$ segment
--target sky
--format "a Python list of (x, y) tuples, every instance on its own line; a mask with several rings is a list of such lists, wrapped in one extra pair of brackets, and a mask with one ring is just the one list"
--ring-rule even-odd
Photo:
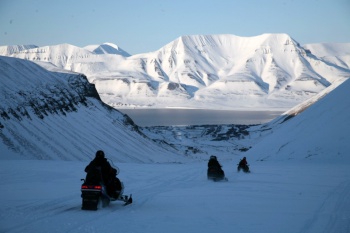
[(231, 34), (244, 37), (256, 36), (265, 33), (286, 33), (301, 44), (320, 43), (350, 43), (350, 0), (344, 0), (225, 0), (115, 0), (86, 0), (82, 1), (62, 0), (0, 0), (0, 45), (25, 45), (32, 44), (40, 46), (53, 45), (67, 43), (80, 47), (108, 42), (113, 43), (131, 54), (152, 52), (157, 50), (181, 36), (188, 35)]

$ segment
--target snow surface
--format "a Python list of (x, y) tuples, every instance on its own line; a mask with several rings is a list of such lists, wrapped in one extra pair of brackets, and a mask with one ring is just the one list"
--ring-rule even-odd
[(295, 161), (278, 161), (261, 162), (251, 161), (251, 174), (236, 173), (236, 161), (226, 161), (222, 163), (229, 182), (213, 182), (206, 179), (206, 162), (183, 164), (132, 164), (128, 163), (118, 164), (121, 171), (119, 176), (125, 186), (125, 194), (132, 193), (134, 203), (125, 207), (119, 202), (112, 202), (108, 207), (94, 211), (81, 211), (80, 184), (84, 174), (83, 170), (87, 164), (82, 162), (47, 161), (2, 161), (0, 165), (2, 190), (0, 194), (0, 232), (26, 232), (30, 233), (51, 232), (146, 232), (154, 233), (172, 232), (235, 232), (248, 233), (252, 232), (287, 233), (299, 232), (304, 233), (347, 233), (350, 229), (350, 186), (349, 160), (329, 162), (315, 160)]

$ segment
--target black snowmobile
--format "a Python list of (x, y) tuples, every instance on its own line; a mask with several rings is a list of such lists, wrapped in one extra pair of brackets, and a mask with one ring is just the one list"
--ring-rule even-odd
[(220, 166), (211, 166), (213, 167), (208, 167), (207, 174), (207, 178), (210, 180), (216, 181), (220, 181), (224, 180), (227, 181), (227, 177), (226, 179), (225, 174), (224, 172)]
[(212, 155), (209, 160), (208, 163), (208, 165), (207, 176), (209, 180), (217, 181), (226, 180), (227, 182), (227, 178), (225, 176), (225, 174), (221, 167), (222, 167), (218, 161), (216, 156)]
[(238, 172), (242, 171), (241, 170), (246, 173), (250, 173), (249, 165), (247, 164), (243, 164), (239, 163), (237, 169)]
[(127, 205), (132, 203), (132, 195), (128, 196), (127, 195), (123, 195), (124, 187), (123, 183), (121, 181), (121, 189), (112, 195), (107, 193), (107, 188), (103, 181), (101, 171), (98, 169), (93, 169), (88, 172), (85, 179), (80, 179), (84, 182), (81, 186), (82, 208), (84, 210), (96, 210), (99, 208), (108, 206), (111, 201), (122, 201)]

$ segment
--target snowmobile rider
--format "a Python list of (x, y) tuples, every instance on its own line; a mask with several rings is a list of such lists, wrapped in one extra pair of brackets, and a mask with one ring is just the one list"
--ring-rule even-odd
[(210, 158), (208, 162), (208, 168), (220, 168), (221, 170), (221, 166), (219, 162), (218, 161), (216, 156), (212, 155), (211, 157), (210, 155)]
[(216, 156), (212, 155), (209, 160), (208, 162), (208, 166), (207, 175), (208, 179), (213, 179), (211, 180), (218, 181), (224, 179), (225, 179), (225, 174), (220, 163), (218, 161)]
[(242, 168), (244, 172), (249, 173), (250, 171), (249, 172), (249, 167), (247, 162), (246, 157), (243, 157), (243, 159), (241, 159), (238, 165), (237, 169), (238, 173)]
[(86, 166), (85, 171), (87, 173), (92, 170), (97, 168), (97, 169), (101, 171), (103, 181), (106, 186), (108, 194), (109, 195), (114, 198), (117, 198), (122, 188), (120, 180), (116, 177), (117, 173), (116, 169), (113, 168), (107, 160), (103, 151), (102, 150), (98, 150), (95, 155), (95, 158), (90, 162), (88, 166)]
[(246, 160), (246, 156), (245, 158), (244, 156), (242, 160), (240, 160), (239, 165), (241, 167), (246, 167), (248, 164)]

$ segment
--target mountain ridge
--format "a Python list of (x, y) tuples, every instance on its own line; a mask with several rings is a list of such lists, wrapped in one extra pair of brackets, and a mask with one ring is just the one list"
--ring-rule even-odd
[[(50, 53), (44, 52), (48, 49), (37, 48), (7, 55), (35, 61), (50, 62), (61, 68), (76, 72), (85, 74), (90, 82), (95, 84), (98, 92), (104, 102), (115, 108), (163, 108), (172, 107), (226, 109), (278, 109), (287, 110), (322, 91), (338, 78), (350, 76), (349, 64), (350, 56), (343, 52), (344, 56), (340, 57), (333, 54), (327, 58), (315, 55), (311, 47), (304, 48), (295, 40), (286, 34), (267, 34), (251, 37), (241, 37), (229, 34), (215, 35), (196, 35), (182, 36), (167, 44), (158, 50), (153, 52), (128, 56), (123, 56), (119, 54), (95, 53), (83, 48), (67, 46), (56, 46)], [(62, 51), (52, 52), (60, 47)]]

